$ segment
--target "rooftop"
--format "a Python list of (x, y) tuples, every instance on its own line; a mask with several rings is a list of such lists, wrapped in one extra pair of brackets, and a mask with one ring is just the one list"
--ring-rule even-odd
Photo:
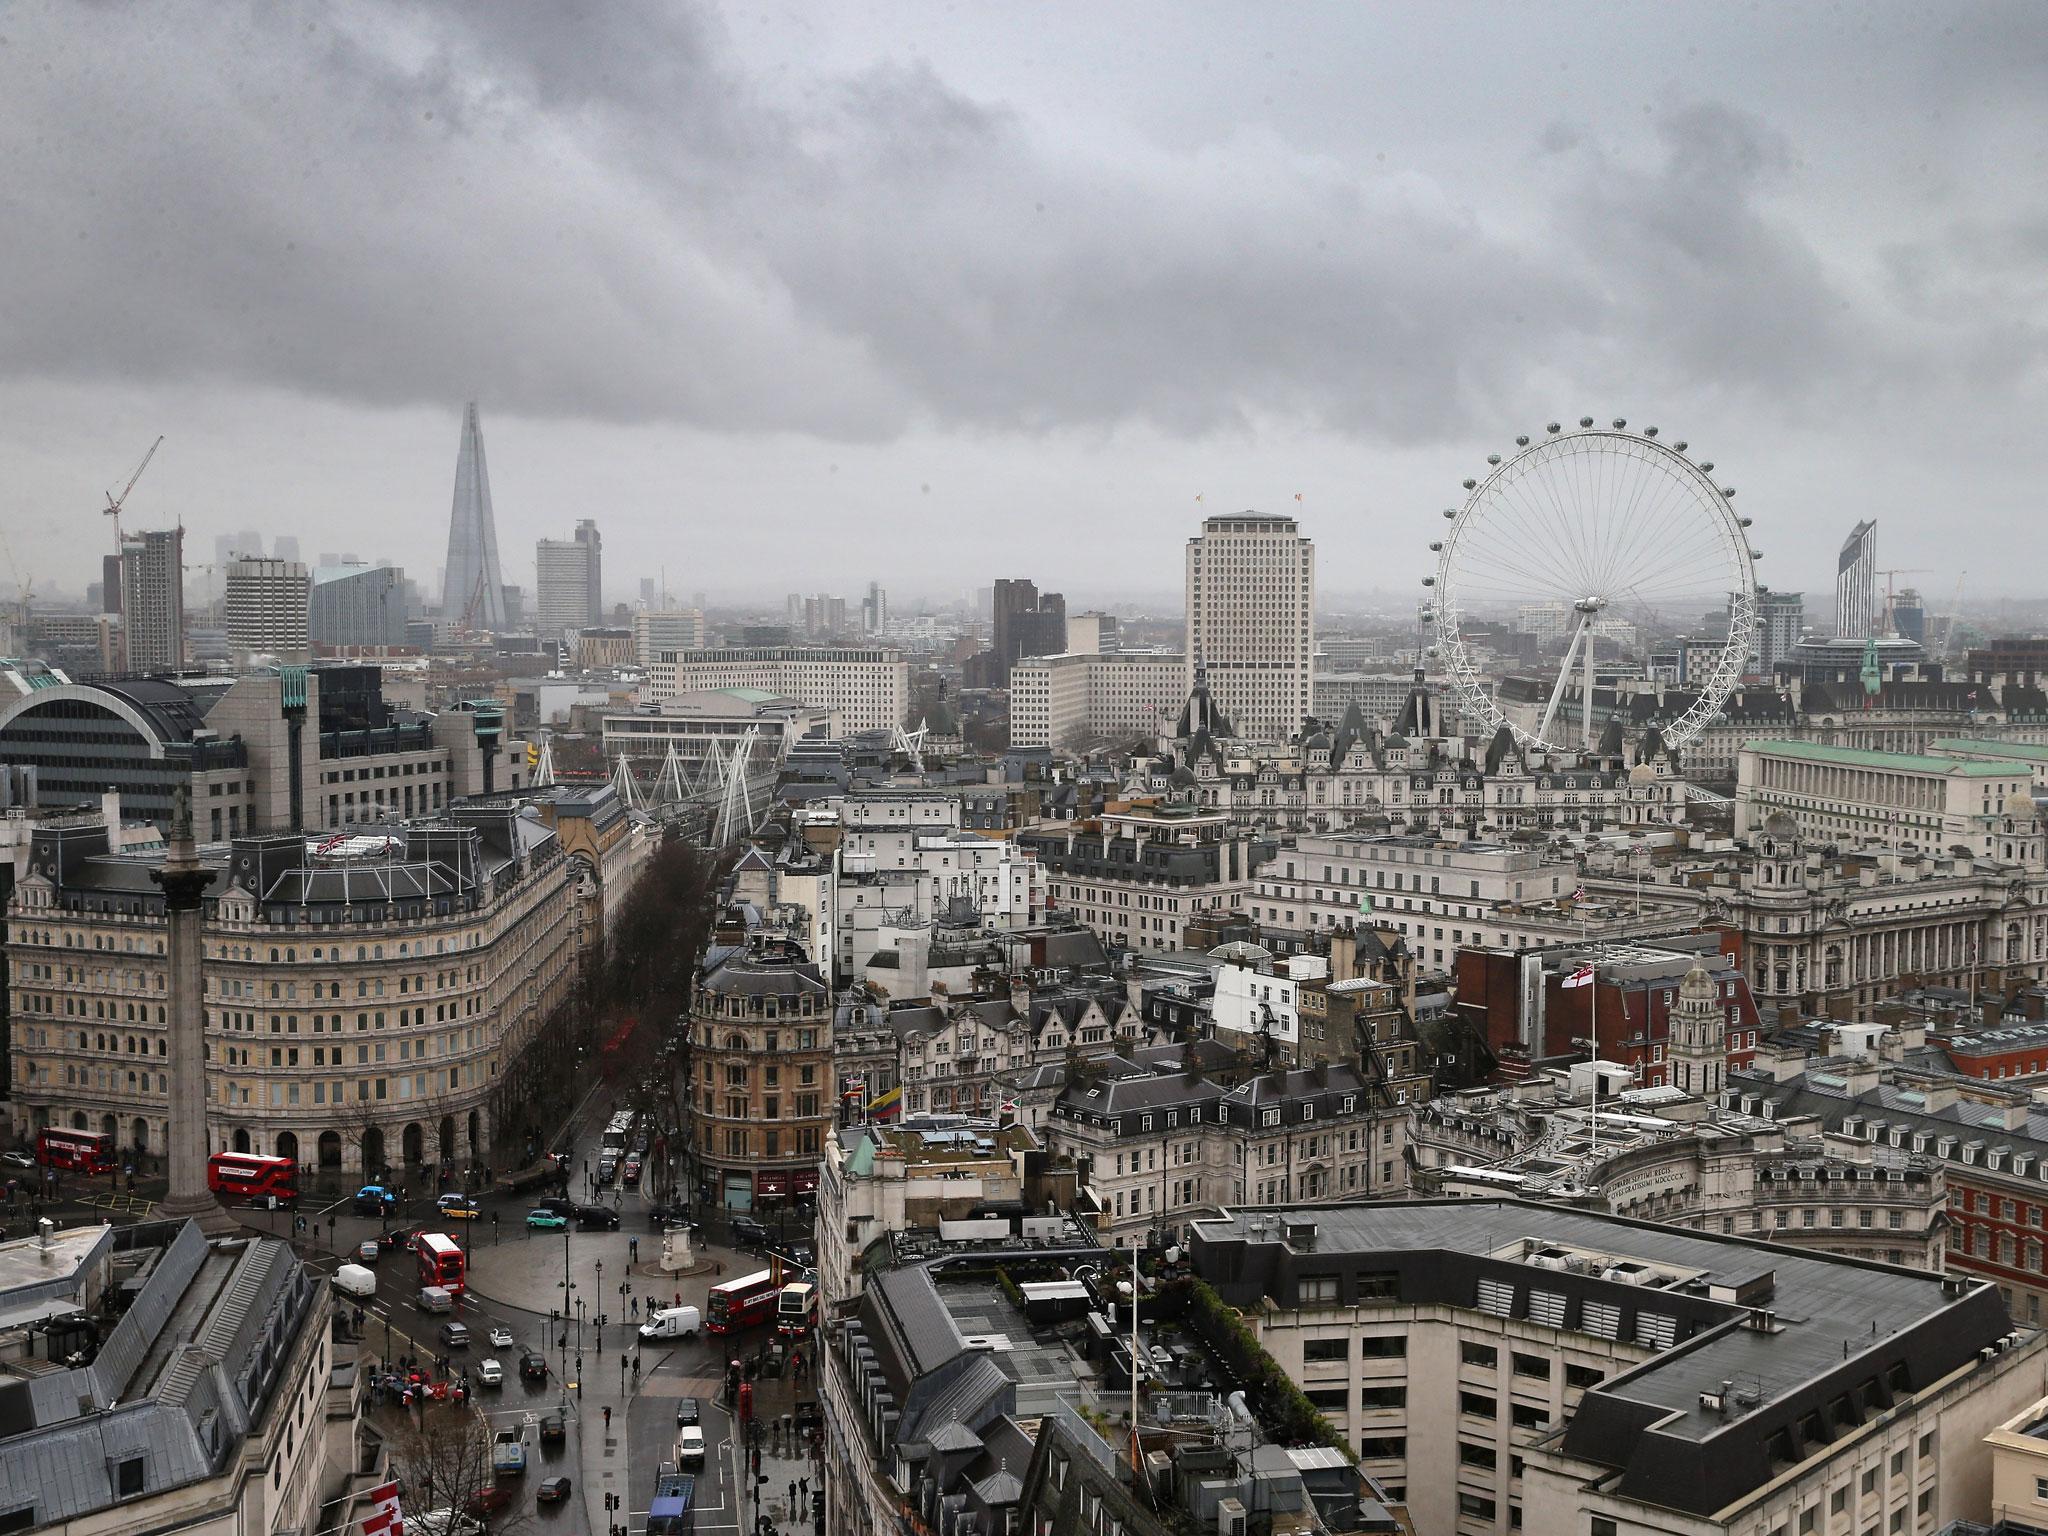
[(1830, 746), (1812, 742), (1760, 739), (1747, 742), (1743, 750), (1837, 766), (1859, 767), (1971, 777), (2030, 777), (2031, 770), (2027, 763), (2016, 758), (1996, 760), (1963, 759), (1927, 754), (1896, 753)]

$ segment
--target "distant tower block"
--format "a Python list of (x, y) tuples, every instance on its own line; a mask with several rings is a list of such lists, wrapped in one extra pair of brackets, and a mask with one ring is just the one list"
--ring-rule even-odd
[(228, 1232), (236, 1225), (210, 1192), (207, 1181), (206, 1055), (203, 989), (203, 895), (214, 874), (195, 856), (190, 789), (181, 785), (175, 792), (168, 852), (162, 867), (151, 874), (163, 891), (167, 913), (170, 1026), (169, 1192), (158, 1210), (165, 1219), (197, 1218), (208, 1232)]
[(500, 631), (508, 628), (496, 533), (485, 456), (476, 404), (471, 402), (466, 406), (455, 481), (441, 609), (443, 617), (482, 630)]

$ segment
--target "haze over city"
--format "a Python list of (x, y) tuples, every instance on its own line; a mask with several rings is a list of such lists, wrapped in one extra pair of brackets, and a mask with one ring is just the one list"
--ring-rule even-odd
[(351, 546), (433, 577), (461, 402), (482, 403), (507, 548), (601, 515), (618, 572), (689, 571), (679, 586), (759, 600), (861, 564), (886, 528), (896, 586), (949, 599), (1021, 555), (1068, 591), (1175, 598), (1174, 550), (1204, 508), (1298, 509), (1323, 549), (1326, 593), (1411, 593), (1432, 516), (1487, 454), (1551, 418), (1619, 414), (1689, 437), (1740, 486), (1774, 583), (1819, 586), (1848, 524), (1879, 516), (1893, 564), (1970, 571), (1972, 593), (2011, 593), (2044, 555), (2035, 429), (2042, 412), (2043, 46), (2038, 14), (2022, 4), (1887, 10), (1725, 6), (1302, 8), (1255, 16), (1226, 6), (1032, 8), (365, 6), (305, 12), (204, 4), (140, 8), (10, 7), (0, 57), (0, 128), (23, 147), (5, 191), (13, 302), (0, 320), (0, 511), (31, 579), (81, 591), (107, 539), (92, 513), (158, 432), (169, 440), (132, 505), (135, 525), (298, 533), (346, 526)]

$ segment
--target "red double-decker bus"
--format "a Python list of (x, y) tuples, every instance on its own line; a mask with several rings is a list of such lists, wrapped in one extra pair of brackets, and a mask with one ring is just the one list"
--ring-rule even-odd
[(767, 1269), (713, 1287), (708, 1294), (704, 1328), (710, 1334), (725, 1334), (766, 1322), (775, 1316), (781, 1286)]
[(116, 1167), (113, 1139), (107, 1134), (45, 1126), (37, 1134), (37, 1159), (44, 1167), (78, 1171), (93, 1175), (112, 1173)]
[(267, 1208), (295, 1206), (298, 1198), (298, 1165), (290, 1159), (250, 1154), (221, 1152), (209, 1156), (207, 1167), (208, 1189), (224, 1202), (251, 1204)]
[(418, 1261), (421, 1287), (438, 1286), (458, 1296), (466, 1289), (466, 1254), (447, 1234), (423, 1233), (415, 1239), (414, 1248)]

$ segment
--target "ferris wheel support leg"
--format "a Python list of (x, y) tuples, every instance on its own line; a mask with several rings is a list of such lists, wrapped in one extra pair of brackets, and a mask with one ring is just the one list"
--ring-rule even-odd
[(1595, 746), (1593, 731), (1593, 701), (1595, 677), (1595, 639), (1590, 627), (1593, 616), (1588, 614), (1582, 626), (1584, 634), (1582, 720), (1583, 747), (1586, 753), (1591, 754)]
[[(1586, 638), (1589, 616), (1582, 613), (1569, 641), (1555, 682), (1536, 734), (1539, 741), (1549, 742), (1550, 730), (1559, 709), (1566, 683), (1572, 672), (1577, 648), (1582, 638)], [(1590, 653), (1590, 640), (1587, 647)]]

